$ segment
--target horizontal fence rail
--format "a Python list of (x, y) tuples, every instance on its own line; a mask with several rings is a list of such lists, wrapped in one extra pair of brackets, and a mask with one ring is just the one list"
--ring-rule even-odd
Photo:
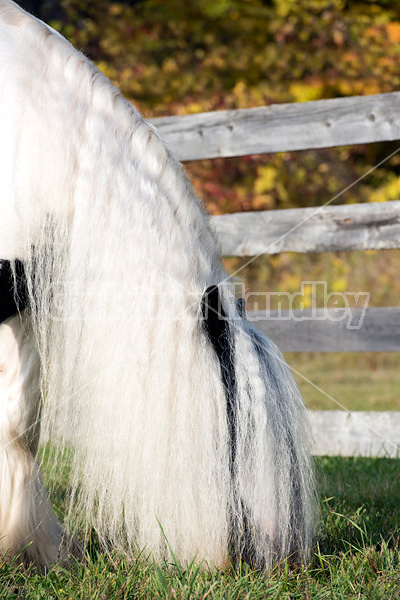
[[(379, 456), (396, 458), (400, 457), (400, 412), (377, 412), (357, 411), (351, 412), (335, 410), (309, 410), (308, 414), (313, 436), (312, 454), (316, 456), (363, 456), (368, 457)], [(62, 437), (66, 440), (72, 440), (70, 430), (55, 431), (50, 435), (44, 424), (41, 429), (40, 440), (41, 445), (51, 442), (56, 444)]]
[(302, 103), (279, 104), (248, 109), (228, 110), (187, 115), (156, 118), (151, 120), (163, 137), (174, 149), (178, 159), (184, 161), (210, 158), (242, 156), (246, 155), (311, 149), (395, 140), (400, 139), (400, 91), (382, 94), (313, 101)]
[(366, 308), (365, 310), (351, 307), (347, 308), (332, 308), (328, 310), (323, 308), (286, 311), (273, 310), (269, 311), (249, 311), (248, 318), (261, 331), (274, 341), (282, 352), (361, 352), (400, 351), (400, 307)]
[(400, 201), (383, 202), (374, 203), (281, 210), (235, 213), (212, 217), (212, 224), (218, 236), (223, 255), (228, 256), (251, 256), (263, 254), (274, 254), (286, 251), (293, 251), (302, 253), (400, 248)]
[(361, 411), (351, 412), (331, 410), (327, 411), (309, 411), (310, 421), (314, 440), (313, 455), (335, 456), (337, 455), (346, 456), (383, 457), (400, 458), (400, 412), (388, 411), (377, 412)]

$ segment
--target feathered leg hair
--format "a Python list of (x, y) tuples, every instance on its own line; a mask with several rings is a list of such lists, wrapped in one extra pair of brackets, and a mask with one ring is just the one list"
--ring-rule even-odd
[(33, 338), (23, 265), (18, 260), (13, 263), (2, 260), (0, 264), (0, 553), (8, 560), (15, 557), (21, 562), (27, 564), (34, 562), (39, 569), (67, 559), (68, 553), (78, 554), (79, 546), (65, 534), (52, 509), (44, 486), (37, 457), (40, 429), (41, 400), (40, 395), (40, 362)]
[(36, 351), (31, 339), (31, 329), (28, 315), (11, 317), (0, 326), (0, 528), (0, 552), (9, 558), (18, 555), (21, 561), (27, 563), (34, 561), (38, 568), (51, 564), (64, 557), (62, 546), (62, 529), (53, 512), (41, 479), (40, 469), (36, 458), (39, 435), (40, 392), (39, 387), (39, 363)]

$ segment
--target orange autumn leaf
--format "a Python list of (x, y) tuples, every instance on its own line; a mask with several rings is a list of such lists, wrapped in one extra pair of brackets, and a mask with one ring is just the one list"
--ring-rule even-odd
[(388, 35), (389, 41), (392, 43), (399, 43), (400, 41), (400, 22), (391, 22), (386, 24), (386, 28)]

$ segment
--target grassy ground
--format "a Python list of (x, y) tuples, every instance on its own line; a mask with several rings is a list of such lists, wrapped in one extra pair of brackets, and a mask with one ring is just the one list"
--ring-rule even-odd
[[(245, 565), (231, 567), (213, 574), (200, 570), (195, 563), (184, 568), (175, 563), (171, 555), (171, 563), (157, 566), (143, 554), (130, 561), (120, 556), (107, 557), (99, 552), (94, 541), (88, 549), (85, 558), (67, 570), (57, 567), (43, 576), (30, 569), (24, 571), (19, 565), (0, 562), (0, 599), (61, 598), (70, 599), (130, 599), (134, 600), (161, 599), (274, 599), (349, 599), (388, 600), (400, 598), (400, 460), (351, 458), (317, 458), (317, 468), (321, 509), (319, 529), (311, 562), (307, 567), (294, 569), (286, 563), (278, 564), (268, 575), (255, 572)], [(286, 359), (299, 374), (295, 374), (308, 406), (317, 409), (331, 409), (339, 407), (311, 384), (317, 386), (351, 410), (400, 410), (400, 383), (397, 354), (321, 354), (286, 354)], [(62, 518), (63, 510), (65, 474), (59, 473), (58, 487), (54, 489), (53, 499), (57, 514)], [(51, 458), (45, 455), (45, 474), (51, 470)]]
[[(393, 600), (400, 597), (400, 461), (391, 459), (375, 459), (323, 458), (317, 460), (317, 466), (321, 504), (321, 516), (317, 540), (310, 565), (305, 568), (291, 569), (286, 562), (277, 566), (267, 575), (255, 572), (245, 565), (225, 569), (213, 574), (199, 570), (195, 564), (182, 568), (171, 559), (171, 564), (156, 566), (142, 555), (129, 562), (119, 556), (107, 557), (99, 553), (94, 542), (88, 550), (85, 559), (66, 570), (58, 567), (41, 576), (29, 568), (25, 573), (19, 565), (0, 562), (0, 599), (47, 599), (51, 598), (80, 599), (194, 599), (204, 600), (265, 599), (344, 599)], [(57, 509), (62, 510), (63, 487), (57, 490)]]
[(339, 409), (340, 407), (323, 393), (324, 392), (350, 410), (400, 410), (400, 361), (398, 353), (286, 353), (285, 357), (289, 364), (294, 370), (294, 375), (301, 390), (307, 406), (312, 409)]

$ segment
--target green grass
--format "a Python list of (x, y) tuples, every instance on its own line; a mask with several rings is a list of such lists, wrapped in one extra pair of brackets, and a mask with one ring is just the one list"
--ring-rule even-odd
[[(106, 557), (99, 552), (94, 541), (84, 559), (67, 570), (57, 566), (45, 575), (38, 575), (32, 568), (25, 571), (16, 564), (0, 563), (0, 599), (46, 599), (50, 598), (81, 599), (130, 599), (135, 600), (160, 599), (245, 600), (256, 599), (344, 599), (393, 600), (400, 597), (400, 461), (391, 459), (337, 458), (322, 458), (317, 461), (321, 510), (318, 536), (310, 565), (304, 568), (292, 568), (285, 562), (277, 566), (268, 574), (256, 573), (244, 564), (211, 574), (198, 568), (196, 562), (183, 568), (171, 557), (170, 563), (158, 566), (143, 554), (129, 561), (119, 556)], [(62, 510), (63, 487), (57, 491), (57, 509)]]
[(341, 409), (328, 395), (350, 410), (370, 410), (374, 411), (393, 410), (400, 410), (400, 362), (398, 353), (286, 353), (285, 357), (290, 366), (294, 369), (294, 376), (302, 392), (307, 407), (313, 409)]

